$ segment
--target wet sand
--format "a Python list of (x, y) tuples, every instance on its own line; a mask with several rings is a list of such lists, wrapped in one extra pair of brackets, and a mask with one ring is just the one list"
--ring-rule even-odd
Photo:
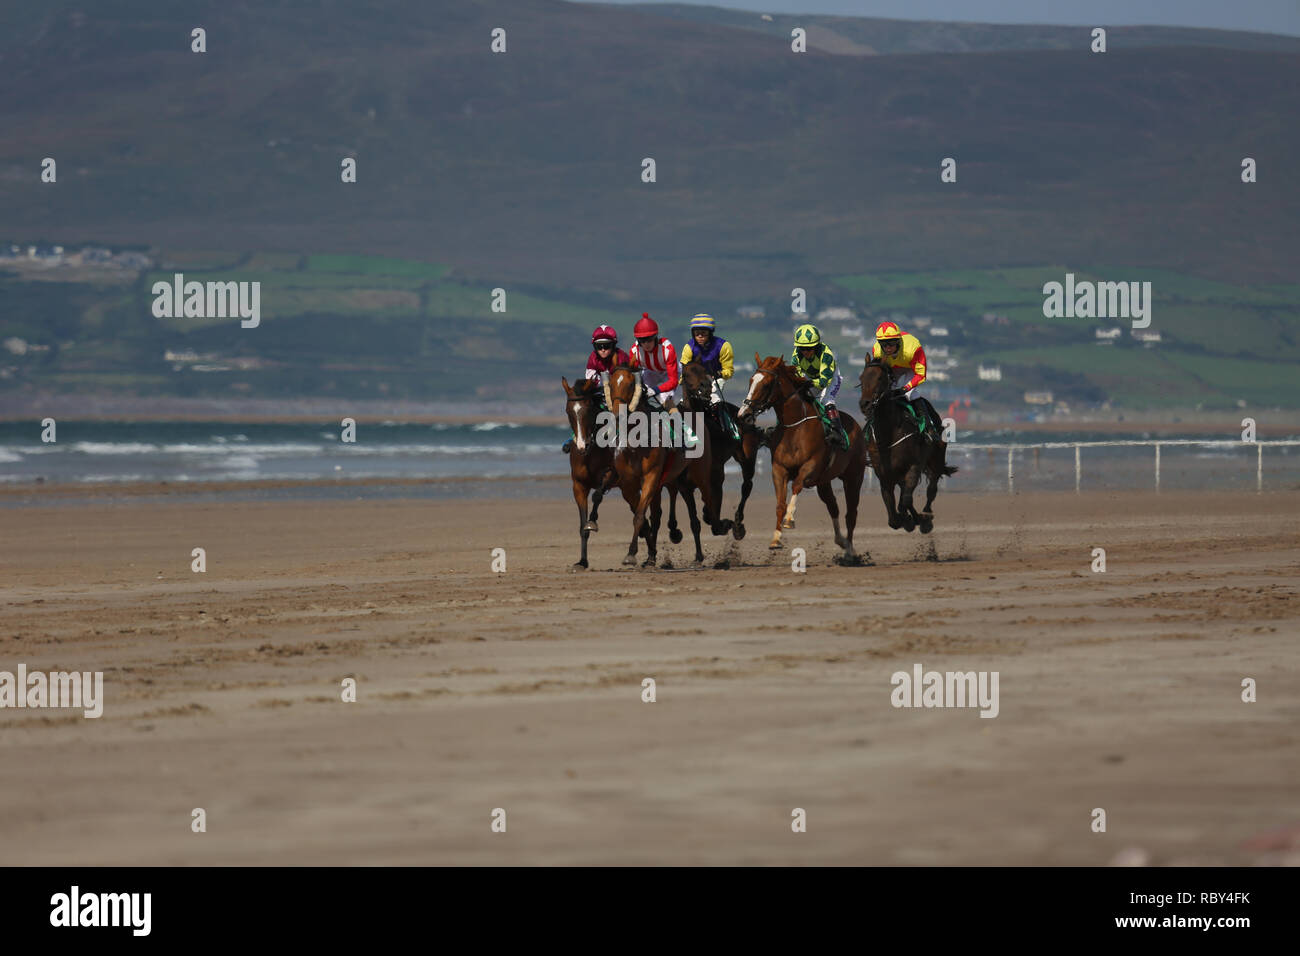
[[(1107, 864), (1121, 858), (1196, 865), (1300, 862), (1300, 599), (1300, 499), (1293, 493), (940, 495), (932, 537), (887, 529), (878, 495), (866, 495), (857, 541), (873, 564), (838, 567), (823, 505), (807, 493), (781, 553), (771, 554), (772, 491), (761, 482), (748, 508), (749, 537), (737, 545), (705, 538), (710, 564), (726, 554), (730, 569), (687, 570), (687, 543), (660, 549), (680, 570), (622, 569), (631, 523), (622, 501), (606, 502), (589, 572), (575, 571), (577, 512), (562, 482), (549, 500), (234, 502), (113, 492), (71, 508), (57, 498), (0, 512), (0, 669), (103, 671), (106, 703), (97, 721), (68, 710), (0, 710), (0, 838), (9, 864)], [(904, 709), (891, 706), (892, 673), (924, 670), (1000, 672), (999, 716), (984, 720), (975, 709)], [(791, 571), (791, 547), (807, 548), (807, 573)], [(1258, 681), (1258, 703), (1241, 702), (1242, 678)], [(357, 679), (357, 703), (340, 701), (343, 678)], [(207, 572), (191, 572), (192, 548), (206, 548)], [(190, 832), (193, 808), (207, 811), (207, 833)], [(791, 833), (792, 809), (807, 811), (807, 833)], [(1090, 830), (1095, 807), (1107, 810), (1107, 832)], [(1092, 572), (1093, 548), (1106, 548), (1106, 573)], [(491, 832), (493, 809), (506, 810), (507, 832)], [(492, 549), (505, 548), (506, 572), (492, 572)], [(657, 702), (642, 702), (643, 678), (655, 679)]]

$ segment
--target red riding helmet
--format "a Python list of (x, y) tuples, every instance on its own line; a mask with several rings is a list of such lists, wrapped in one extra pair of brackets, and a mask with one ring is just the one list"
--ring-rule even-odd
[(606, 340), (613, 342), (617, 346), (618, 338), (616, 330), (607, 325), (601, 325), (594, 330), (592, 334), (592, 340), (593, 346), (597, 341)]
[(656, 322), (650, 317), (648, 313), (643, 313), (641, 319), (634, 325), (634, 337), (638, 339), (653, 336), (657, 337), (659, 334), (659, 328)]

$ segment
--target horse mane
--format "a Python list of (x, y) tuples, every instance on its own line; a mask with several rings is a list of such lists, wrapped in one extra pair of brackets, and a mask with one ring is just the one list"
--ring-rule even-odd
[(797, 388), (809, 383), (808, 379), (800, 373), (796, 367), (785, 362), (783, 354), (776, 356), (770, 356), (763, 360), (759, 367), (764, 370), (774, 372), (783, 377)]
[(576, 381), (572, 387), (574, 393), (585, 397), (596, 392), (600, 388), (598, 379), (584, 378)]

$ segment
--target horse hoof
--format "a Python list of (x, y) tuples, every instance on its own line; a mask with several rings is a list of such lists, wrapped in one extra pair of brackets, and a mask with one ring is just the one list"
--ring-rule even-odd
[(622, 563), (628, 566), (634, 566), (637, 564), (637, 560), (635, 556), (629, 553), (624, 559)]
[(795, 522), (791, 519), (786, 519), (783, 525), (783, 530), (788, 530), (795, 529)]
[(919, 529), (922, 534), (930, 534), (933, 529), (933, 520), (922, 520), (919, 524)]
[(589, 520), (582, 529), (586, 532), (592, 532), (590, 533), (598, 532), (597, 522), (593, 520)]
[(903, 528), (906, 532), (911, 533), (915, 530), (915, 522), (909, 519), (903, 523)]
[(655, 557), (647, 557), (644, 562), (641, 563), (643, 568), (656, 566), (657, 560)]
[(746, 530), (742, 522), (737, 522), (733, 524), (732, 533), (735, 540), (743, 540), (746, 534)]
[(773, 540), (769, 545), (769, 550), (777, 550), (782, 549), (783, 546), (779, 540)]
[(733, 525), (729, 519), (716, 524), (711, 527), (711, 531), (714, 536), (724, 536), (730, 533)]
[(902, 519), (894, 517), (888, 520), (889, 527), (896, 530), (904, 526)]
[(573, 568), (578, 569), (576, 568), (586, 569), (588, 566), (588, 562), (585, 560), (580, 560), (574, 563)]
[(680, 543), (683, 539), (683, 532), (678, 528), (674, 528), (669, 531), (670, 541), (674, 544)]

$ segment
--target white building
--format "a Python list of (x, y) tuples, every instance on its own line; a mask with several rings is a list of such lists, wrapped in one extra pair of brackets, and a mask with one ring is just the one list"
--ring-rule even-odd
[(981, 364), (977, 369), (978, 378), (982, 381), (1001, 381), (1002, 377), (1002, 372), (999, 366), (985, 366)]
[(820, 322), (843, 321), (852, 321), (857, 318), (853, 310), (845, 307), (827, 307), (819, 311), (814, 320)]

